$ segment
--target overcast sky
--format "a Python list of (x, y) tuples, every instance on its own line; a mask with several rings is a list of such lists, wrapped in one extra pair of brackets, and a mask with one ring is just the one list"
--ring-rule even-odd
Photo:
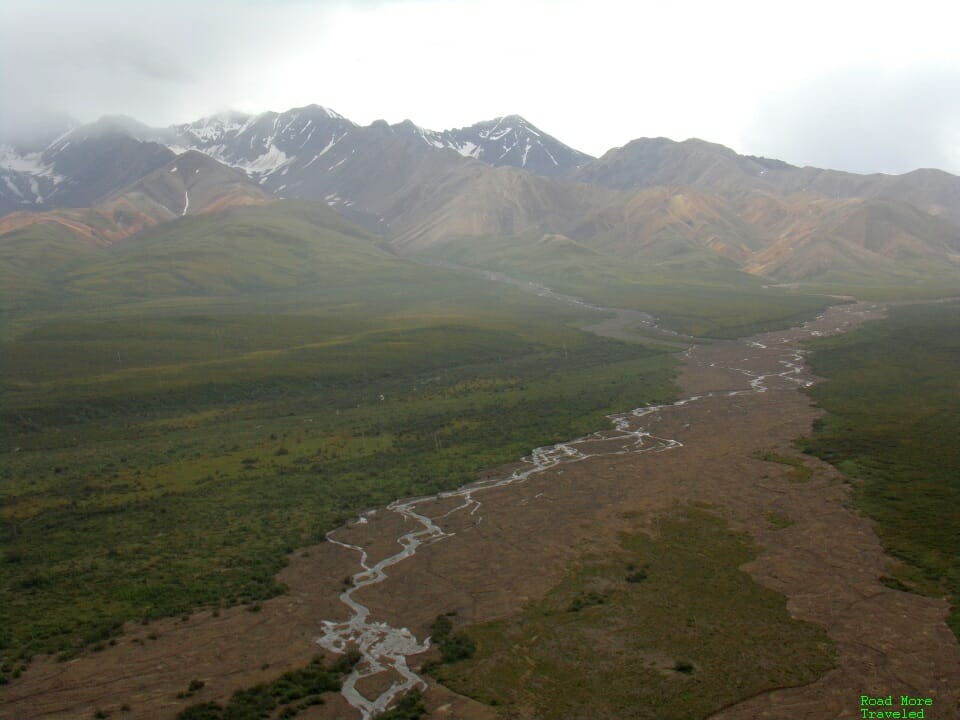
[(960, 174), (960, 3), (946, 1), (806, 0), (802, 3), (674, 0), (651, 2), (536, 0), (356, 0), (352, 2), (125, 0), (0, 0), (0, 127), (28, 123), (37, 109), (61, 109), (83, 121), (107, 114), (127, 114), (154, 126), (182, 122), (230, 108), (253, 113), (319, 103), (363, 125), (381, 117), (392, 123), (407, 119), (437, 131), (515, 112), (570, 145), (596, 156), (638, 137), (700, 138), (795, 163), (863, 172), (901, 172), (920, 167), (938, 167)]

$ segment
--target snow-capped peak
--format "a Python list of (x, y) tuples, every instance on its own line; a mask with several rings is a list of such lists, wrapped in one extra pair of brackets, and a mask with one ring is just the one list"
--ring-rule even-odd
[(251, 116), (245, 114), (228, 111), (200, 119), (190, 124), (179, 126), (180, 131), (190, 134), (200, 143), (216, 141), (233, 132), (240, 130), (251, 120)]
[(408, 120), (391, 127), (396, 131), (404, 131), (418, 137), (426, 144), (434, 147), (452, 149), (466, 157), (472, 157), (494, 165), (507, 165), (526, 169), (539, 174), (554, 175), (585, 163), (590, 157), (567, 146), (536, 128), (524, 118), (515, 113), (480, 122), (468, 127), (437, 132), (419, 127)]

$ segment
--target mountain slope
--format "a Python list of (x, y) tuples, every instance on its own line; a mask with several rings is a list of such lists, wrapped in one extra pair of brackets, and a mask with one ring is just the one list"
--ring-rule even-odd
[(41, 151), (24, 152), (8, 145), (0, 148), (0, 214), (14, 211), (63, 207), (86, 208), (170, 161), (176, 154), (158, 143), (140, 141), (130, 133), (129, 127), (113, 118), (106, 118), (96, 123), (76, 128), (60, 136)]
[(370, 291), (366, 281), (374, 277), (382, 282), (390, 278), (401, 284), (408, 278), (403, 268), (417, 267), (380, 247), (377, 239), (347, 222), (329, 207), (301, 201), (276, 201), (268, 204), (242, 205), (196, 215), (181, 216), (146, 229), (121, 243), (100, 246), (78, 241), (76, 233), (64, 225), (53, 223), (36, 224), (0, 236), (0, 279), (4, 279), (2, 309), (8, 311), (55, 310), (116, 307), (158, 300), (186, 303), (186, 307), (216, 301), (260, 311), (265, 297), (290, 292), (287, 301), (297, 304), (308, 287), (313, 300), (348, 292), (355, 301)]
[(510, 167), (493, 168), (479, 163), (473, 163), (465, 167), (453, 169), (445, 175), (432, 175), (418, 191), (420, 202), (409, 205), (410, 210), (394, 218), (392, 224), (391, 243), (400, 250), (417, 251), (464, 236), (512, 236), (534, 231), (541, 233), (565, 233), (593, 208), (611, 202), (611, 191), (544, 178)]
[(176, 215), (197, 214), (216, 211), (229, 206), (269, 202), (274, 198), (255, 184), (241, 171), (228, 167), (197, 151), (187, 151), (163, 167), (156, 170), (107, 200), (108, 205), (122, 199), (129, 204), (135, 204), (139, 201), (160, 206)]
[(481, 244), (494, 237), (560, 236), (606, 256), (684, 273), (740, 270), (784, 282), (888, 282), (917, 284), (931, 279), (960, 281), (960, 226), (943, 217), (931, 215), (907, 203), (878, 199), (834, 199), (808, 194), (782, 195), (754, 191), (735, 195), (710, 191), (693, 186), (651, 187), (629, 192), (550, 180), (512, 169), (480, 166), (442, 179), (436, 176), (424, 191), (424, 200), (392, 224), (391, 242), (400, 252), (428, 252), (470, 238)]
[[(552, 237), (607, 256), (682, 272), (727, 272), (736, 268), (784, 282), (822, 282), (845, 278), (860, 282), (871, 275), (903, 283), (955, 276), (960, 232), (960, 178), (930, 169), (899, 176), (864, 175), (792, 166), (776, 160), (739, 155), (728, 148), (698, 140), (638, 139), (593, 161), (513, 115), (438, 134), (407, 121), (392, 126), (381, 120), (362, 128), (328, 108), (312, 105), (279, 113), (227, 113), (164, 129), (154, 129), (129, 118), (111, 117), (64, 133), (41, 152), (7, 148), (2, 187), (20, 196), (18, 208), (86, 202), (86, 209), (0, 216), (0, 233), (22, 230), (54, 223), (58, 240), (71, 234), (93, 245), (106, 245), (185, 215), (214, 211), (233, 205), (267, 202), (271, 195), (320, 202), (390, 242), (397, 251), (416, 253), (464, 238)], [(192, 148), (174, 161), (169, 148)]]
[(255, 295), (310, 285), (320, 289), (354, 285), (366, 275), (401, 262), (377, 246), (375, 239), (345, 222), (329, 208), (295, 201), (283, 201), (266, 205), (243, 206), (196, 216), (187, 216), (174, 223), (164, 223), (107, 249), (95, 262), (71, 272), (66, 279), (67, 288), (79, 295), (103, 300), (128, 301), (132, 299), (186, 296), (236, 296), (252, 299)]
[(182, 148), (198, 150), (226, 164), (242, 169), (255, 180), (274, 190), (285, 185), (281, 178), (287, 174), (292, 165), (312, 165), (321, 157), (346, 133), (357, 126), (333, 111), (317, 105), (311, 105), (282, 113), (268, 112), (253, 117), (237, 113), (227, 113), (171, 128), (156, 137), (161, 140), (173, 133), (176, 145)]
[(420, 128), (408, 120), (393, 127), (399, 131), (411, 133), (421, 138), (428, 145), (439, 148), (451, 148), (466, 157), (471, 157), (493, 166), (509, 166), (524, 169), (537, 175), (552, 176), (565, 174), (590, 161), (591, 157), (568, 146), (537, 128), (519, 115), (509, 115), (477, 123), (468, 127), (437, 132)]
[(832, 200), (803, 198), (795, 212), (781, 214), (779, 219), (767, 228), (772, 241), (743, 264), (747, 272), (789, 282), (804, 281), (836, 282), (921, 281), (957, 275), (960, 270), (960, 227), (944, 218), (928, 214), (907, 203), (875, 199)]
[(5, 234), (23, 230), (29, 236), (30, 228), (38, 229), (43, 226), (55, 226), (90, 245), (108, 245), (126, 238), (147, 228), (188, 214), (192, 215), (220, 210), (234, 205), (261, 204), (274, 199), (249, 180), (243, 172), (225, 166), (198, 152), (188, 151), (90, 208), (58, 210), (42, 213), (16, 212), (0, 217), (0, 243)]
[(960, 223), (960, 177), (937, 170), (922, 169), (901, 175), (872, 174), (866, 175), (809, 167), (799, 168), (778, 160), (740, 155), (724, 146), (695, 139), (677, 142), (663, 138), (641, 138), (609, 151), (599, 158), (573, 171), (569, 176), (577, 181), (623, 190), (666, 185), (690, 185), (728, 193), (740, 193), (758, 190), (782, 194), (809, 193), (835, 198), (874, 198), (907, 202), (932, 215), (940, 215)]
[(660, 262), (692, 253), (702, 257), (705, 252), (740, 264), (748, 259), (755, 250), (766, 245), (762, 230), (743, 221), (737, 207), (722, 196), (693, 187), (652, 187), (623, 195), (622, 202), (609, 204), (598, 211), (585, 215), (579, 223), (568, 231), (571, 236), (619, 257), (633, 257)]

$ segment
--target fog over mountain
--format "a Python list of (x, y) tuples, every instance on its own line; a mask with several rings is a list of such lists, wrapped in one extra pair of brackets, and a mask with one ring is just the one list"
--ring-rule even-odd
[(364, 126), (381, 117), (392, 125), (408, 119), (439, 132), (514, 112), (531, 119), (579, 150), (595, 156), (638, 137), (703, 138), (745, 153), (856, 172), (905, 172), (921, 166), (960, 172), (958, 121), (960, 48), (952, 36), (960, 10), (941, 2), (919, 0), (906, 15), (897, 6), (857, 1), (839, 4), (817, 0), (791, 15), (760, 2), (709, 3), (693, 0), (660, 7), (601, 0), (585, 5), (564, 0), (529, 0), (525, 3), (421, 0), (256, 3), (218, 0), (193, 6), (182, 3), (47, 0), (41, 3), (0, 4), (0, 139), (35, 145), (54, 111), (89, 123), (103, 115), (125, 114), (155, 125), (180, 124), (232, 108), (251, 114), (323, 102)]

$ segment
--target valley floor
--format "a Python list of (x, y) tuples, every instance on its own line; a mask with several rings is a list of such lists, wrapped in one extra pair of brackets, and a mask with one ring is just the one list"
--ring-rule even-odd
[[(357, 598), (371, 610), (371, 617), (425, 637), (435, 616), (454, 610), (457, 627), (518, 617), (560, 585), (575, 567), (620, 554), (625, 536), (645, 532), (657, 539), (663, 522), (687, 507), (716, 515), (758, 547), (757, 557), (742, 567), (756, 583), (786, 596), (786, 609), (793, 618), (821, 627), (835, 650), (835, 666), (807, 685), (763, 691), (714, 708), (715, 719), (860, 717), (859, 696), (909, 695), (934, 698), (931, 718), (954, 718), (960, 703), (960, 646), (945, 624), (947, 602), (893, 590), (879, 582), (890, 566), (870, 522), (846, 508), (849, 489), (833, 467), (796, 452), (790, 442), (807, 433), (818, 413), (795, 379), (775, 377), (810, 332), (828, 333), (878, 315), (876, 306), (837, 306), (803, 328), (770, 333), (745, 340), (698, 345), (683, 354), (682, 397), (701, 396), (697, 401), (668, 407), (644, 420), (655, 435), (678, 440), (683, 446), (660, 452), (600, 456), (554, 467), (520, 482), (484, 492), (478, 511), (446, 514), (441, 525), (450, 534), (391, 569), (387, 581), (358, 590)], [(252, 609), (236, 608), (129, 627), (115, 646), (65, 662), (37, 661), (3, 690), (0, 719), (93, 717), (98, 710), (123, 718), (171, 718), (192, 703), (226, 699), (234, 691), (304, 665), (317, 653), (323, 620), (345, 620), (349, 612), (339, 600), (345, 578), (357, 572), (356, 552), (329, 542), (297, 551), (279, 577), (290, 592)], [(396, 538), (411, 529), (397, 514), (378, 512), (363, 523), (352, 522), (335, 533), (337, 540), (365, 547), (372, 563), (397, 551)], [(478, 720), (500, 717), (497, 709), (457, 694), (432, 681), (425, 697), (431, 718)], [(326, 704), (301, 712), (301, 718), (354, 718), (360, 715), (339, 696), (327, 696)], [(520, 687), (504, 717), (535, 717), (535, 694)], [(692, 659), (697, 670), (690, 678), (665, 671), (671, 682), (717, 682), (719, 670)], [(636, 708), (635, 718), (687, 717), (683, 706)], [(448, 500), (418, 509), (436, 519), (452, 509)], [(370, 678), (361, 690), (374, 696), (394, 678)], [(749, 392), (752, 379), (768, 373), (766, 392)], [(188, 698), (179, 697), (196, 678), (205, 684)], [(727, 664), (751, 649), (737, 648), (733, 638)], [(426, 655), (409, 658), (413, 668), (419, 665)], [(705, 692), (689, 685), (686, 695)]]

